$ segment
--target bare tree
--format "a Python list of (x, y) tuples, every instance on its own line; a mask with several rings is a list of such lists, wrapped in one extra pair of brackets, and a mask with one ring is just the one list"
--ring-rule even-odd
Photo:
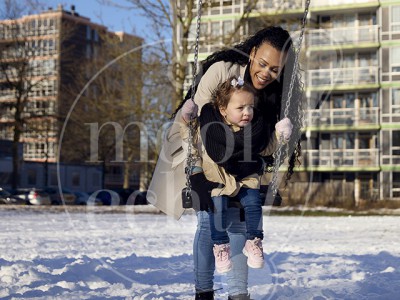
[[(147, 19), (152, 29), (152, 37), (148, 37), (150, 41), (156, 41), (156, 44), (151, 44), (153, 51), (157, 53), (159, 59), (164, 61), (171, 67), (169, 77), (174, 90), (173, 98), (171, 100), (172, 108), (175, 108), (183, 98), (185, 78), (188, 66), (188, 58), (194, 51), (195, 34), (196, 30), (197, 4), (197, 0), (125, 0), (125, 6), (114, 0), (98, 0), (99, 3), (110, 5), (124, 9), (128, 9), (137, 14)], [(258, 0), (248, 0), (244, 10), (232, 30), (225, 34), (223, 41), (225, 45), (229, 45), (238, 37), (238, 33), (242, 26), (254, 10)], [(203, 1), (202, 11), (207, 9), (211, 1)], [(203, 39), (199, 42), (201, 43), (206, 39)]]

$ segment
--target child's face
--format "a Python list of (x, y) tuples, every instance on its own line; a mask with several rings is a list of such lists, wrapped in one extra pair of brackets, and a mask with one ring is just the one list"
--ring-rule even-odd
[(239, 91), (234, 92), (231, 96), (230, 100), (226, 108), (220, 108), (220, 113), (224, 116), (226, 121), (230, 124), (242, 127), (249, 125), (253, 118), (254, 114), (254, 94), (246, 91)]

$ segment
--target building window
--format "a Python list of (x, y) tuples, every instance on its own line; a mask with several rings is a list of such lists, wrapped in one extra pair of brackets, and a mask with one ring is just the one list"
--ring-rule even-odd
[(233, 30), (232, 21), (228, 20), (227, 21), (223, 21), (223, 34), (224, 36), (227, 35), (231, 34), (232, 30)]
[(359, 142), (358, 148), (361, 149), (367, 149), (376, 148), (373, 141), (374, 141), (374, 137), (369, 133), (360, 132), (359, 134), (358, 132), (358, 144)]
[(89, 59), (92, 57), (92, 51), (91, 46), (88, 42), (88, 44), (86, 44), (86, 58)]
[(395, 47), (391, 49), (391, 71), (394, 72), (400, 72), (400, 47)]
[(392, 110), (393, 114), (400, 114), (400, 89), (392, 89)]
[(376, 17), (375, 13), (370, 12), (368, 13), (360, 13), (358, 17), (359, 22), (359, 26), (363, 26), (376, 25)]
[(332, 148), (335, 149), (342, 149), (340, 150), (348, 149), (352, 149), (356, 148), (354, 146), (355, 135), (354, 133), (350, 133), (338, 134), (334, 133), (333, 135), (332, 133)]
[(92, 179), (93, 181), (92, 182), (93, 186), (98, 186), (102, 185), (100, 183), (100, 177), (99, 173), (94, 173)]
[(27, 171), (27, 184), (30, 185), (36, 185), (36, 170), (30, 169), (28, 170)]
[(391, 31), (400, 31), (400, 6), (394, 6), (392, 7), (391, 20)]
[(332, 95), (331, 99), (332, 103), (334, 109), (349, 108), (354, 108), (355, 98), (355, 94), (353, 93), (346, 93), (344, 94), (336, 94)]
[(50, 172), (50, 185), (52, 186), (56, 186), (58, 185), (58, 181), (57, 174), (56, 172)]
[(360, 93), (358, 99), (359, 97), (360, 103), (360, 108), (373, 108), (378, 106), (377, 99), (377, 93)]
[(214, 38), (219, 38), (220, 36), (220, 23), (218, 22), (212, 22), (211, 25), (211, 37)]
[(80, 173), (78, 172), (73, 172), (72, 175), (72, 186), (77, 187), (81, 186), (80, 185)]
[(99, 42), (99, 35), (97, 31), (98, 30), (93, 30), (93, 34), (94, 40), (95, 42)]
[(90, 26), (86, 26), (86, 38), (87, 40), (91, 40), (91, 27)]
[(393, 172), (392, 177), (393, 175), (393, 181), (392, 179), (393, 184), (392, 185), (393, 193), (393, 197), (397, 198), (400, 197), (400, 172)]
[(392, 130), (392, 155), (400, 156), (400, 131), (398, 131), (394, 130), (393, 132)]

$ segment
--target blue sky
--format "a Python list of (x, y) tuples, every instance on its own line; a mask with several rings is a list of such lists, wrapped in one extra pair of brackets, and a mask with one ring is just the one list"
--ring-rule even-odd
[[(95, 0), (47, 0), (43, 2), (48, 7), (56, 9), (58, 4), (62, 4), (66, 10), (70, 10), (71, 5), (75, 5), (75, 11), (82, 16), (89, 17), (92, 22), (105, 25), (112, 31), (124, 31), (128, 33), (134, 33), (137, 35), (144, 37), (141, 33), (146, 29), (145, 21), (131, 10), (125, 10), (109, 6), (101, 5)], [(126, 1), (121, 1), (121, 3), (126, 3)], [(113, 1), (117, 2), (120, 0), (115, 0)]]

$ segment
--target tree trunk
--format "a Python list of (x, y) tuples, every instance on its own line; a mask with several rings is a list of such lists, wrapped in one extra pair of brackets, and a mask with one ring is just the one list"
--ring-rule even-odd
[(128, 189), (130, 186), (129, 187), (130, 170), (130, 161), (128, 161), (124, 163), (124, 168), (123, 173), (124, 171), (123, 182), (123, 187), (124, 189)]
[(20, 174), (19, 169), (19, 162), (20, 160), (18, 148), (19, 142), (19, 133), (17, 133), (17, 129), (15, 127), (14, 133), (14, 137), (12, 145), (13, 168), (12, 175), (12, 180), (11, 185), (12, 183), (12, 189), (17, 189), (19, 185), (20, 180), (19, 179)]

